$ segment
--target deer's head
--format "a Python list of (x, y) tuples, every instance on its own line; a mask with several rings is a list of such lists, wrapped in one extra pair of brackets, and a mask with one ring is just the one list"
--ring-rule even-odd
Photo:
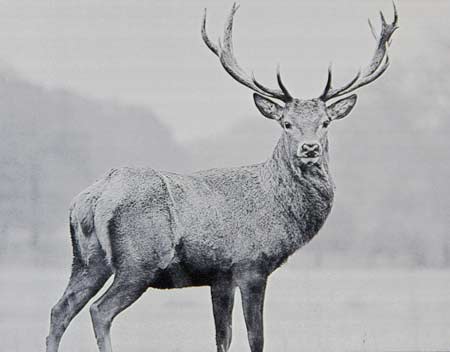
[[(332, 88), (332, 72), (330, 67), (328, 71), (328, 79), (323, 93), (317, 98), (304, 100), (295, 98), (291, 95), (282, 81), (279, 69), (277, 71), (277, 80), (279, 88), (269, 88), (257, 81), (253, 75), (248, 75), (238, 64), (233, 52), (232, 33), (233, 19), (238, 7), (234, 3), (225, 26), (223, 43), (219, 40), (217, 45), (210, 40), (206, 32), (206, 9), (202, 25), (202, 36), (205, 43), (208, 47), (219, 59), (225, 70), (237, 81), (254, 91), (254, 100), (257, 107), (263, 116), (277, 122), (283, 130), (282, 138), (292, 159), (305, 166), (312, 165), (319, 163), (327, 146), (327, 133), (332, 123), (347, 116), (355, 106), (357, 98), (356, 94), (348, 95), (353, 91), (375, 80), (385, 72), (389, 65), (387, 50), (392, 35), (398, 27), (398, 15), (394, 3), (394, 21), (388, 25), (381, 11), (381, 32), (377, 36), (369, 20), (370, 27), (377, 42), (376, 50), (369, 65), (363, 70), (358, 72), (354, 78), (346, 84), (338, 88)], [(336, 101), (331, 101), (337, 98), (342, 98)]]

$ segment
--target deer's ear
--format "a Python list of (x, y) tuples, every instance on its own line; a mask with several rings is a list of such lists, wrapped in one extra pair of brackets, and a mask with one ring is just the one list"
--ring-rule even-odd
[(255, 104), (258, 109), (262, 114), (264, 116), (267, 118), (276, 120), (280, 120), (282, 117), (283, 108), (279, 105), (271, 100), (260, 95), (254, 92), (253, 96)]
[(336, 120), (341, 119), (347, 116), (351, 111), (355, 105), (357, 100), (357, 96), (358, 95), (354, 94), (350, 96), (342, 99), (334, 103), (328, 107), (327, 108), (327, 113), (328, 115), (331, 120)]

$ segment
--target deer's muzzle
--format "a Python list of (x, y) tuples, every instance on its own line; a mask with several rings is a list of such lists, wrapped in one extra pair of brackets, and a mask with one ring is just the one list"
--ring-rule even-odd
[(315, 142), (308, 142), (300, 145), (297, 151), (297, 155), (302, 163), (307, 164), (315, 164), (318, 162), (322, 152), (322, 149), (320, 144)]

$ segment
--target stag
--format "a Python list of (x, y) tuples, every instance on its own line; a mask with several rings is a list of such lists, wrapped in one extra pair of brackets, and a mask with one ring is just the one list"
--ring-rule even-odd
[(272, 155), (267, 161), (258, 164), (233, 168), (206, 170), (187, 175), (158, 171), (148, 168), (128, 168), (114, 169), (78, 195), (73, 201), (70, 211), (70, 231), (73, 248), (72, 272), (66, 291), (51, 311), (50, 333), (47, 339), (47, 352), (56, 352), (63, 334), (73, 318), (114, 274), (113, 282), (104, 294), (90, 306), (90, 312), (98, 347), (101, 352), (111, 352), (110, 328), (114, 318), (138, 299), (149, 287), (163, 289), (210, 285), (216, 334), (217, 352), (228, 352), (232, 337), (232, 316), (235, 288), (240, 290), (249, 343), (252, 352), (261, 352), (263, 348), (263, 305), (268, 276), (318, 233), (332, 208), (334, 186), (329, 170), (329, 147), (327, 135), (331, 123), (347, 116), (355, 105), (357, 96), (348, 94), (380, 77), (389, 66), (387, 49), (398, 22), (398, 15), (394, 4), (394, 21), (388, 24), (381, 12), (381, 31), (377, 36), (371, 25), (377, 43), (375, 52), (368, 66), (347, 83), (337, 88), (332, 86), (332, 70), (328, 69), (328, 79), (323, 93), (317, 98), (305, 100), (294, 98), (283, 83), (279, 69), (277, 73), (278, 88), (270, 88), (262, 84), (240, 67), (233, 53), (232, 33), (233, 19), (238, 7), (233, 5), (224, 30), (223, 42), (213, 43), (206, 34), (206, 9), (201, 32), (205, 44), (219, 59), (222, 66), (235, 80), (254, 91), (253, 97), (257, 108), (263, 116), (281, 125), (281, 135)]

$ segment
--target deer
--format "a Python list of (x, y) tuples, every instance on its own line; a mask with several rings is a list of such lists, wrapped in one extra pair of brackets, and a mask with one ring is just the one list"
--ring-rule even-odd
[(398, 14), (395, 5), (393, 22), (388, 24), (381, 11), (381, 30), (378, 35), (368, 20), (377, 45), (370, 63), (347, 83), (337, 88), (333, 86), (331, 64), (324, 90), (317, 99), (295, 99), (282, 82), (279, 66), (276, 75), (278, 88), (269, 88), (239, 66), (233, 51), (233, 20), (239, 5), (234, 4), (227, 19), (222, 41), (212, 42), (206, 32), (206, 8), (203, 17), (201, 32), (204, 43), (219, 60), (221, 65), (232, 78), (253, 91), (254, 103), (261, 114), (281, 126), (281, 135), (271, 156), (265, 162), (239, 167), (213, 169), (186, 174), (169, 173), (148, 168), (129, 168), (113, 169), (75, 197), (71, 204), (69, 221), (73, 252), (72, 270), (68, 284), (61, 298), (51, 310), (49, 334), (46, 341), (47, 352), (57, 352), (62, 336), (71, 321), (105, 284), (110, 277), (114, 276), (112, 283), (105, 293), (90, 306), (90, 313), (99, 352), (112, 352), (110, 330), (114, 318), (140, 298), (148, 288), (167, 289), (201, 286), (210, 286), (217, 352), (228, 352), (232, 339), (232, 314), (236, 288), (240, 292), (249, 345), (252, 352), (262, 352), (264, 343), (263, 328), (263, 311), (266, 287), (269, 275), (287, 261), (288, 257), (310, 241), (323, 226), (332, 208), (335, 187), (330, 174), (328, 132), (330, 125), (348, 115), (356, 104), (357, 94), (349, 94), (379, 78), (389, 67), (388, 49), (392, 35), (398, 27)]

